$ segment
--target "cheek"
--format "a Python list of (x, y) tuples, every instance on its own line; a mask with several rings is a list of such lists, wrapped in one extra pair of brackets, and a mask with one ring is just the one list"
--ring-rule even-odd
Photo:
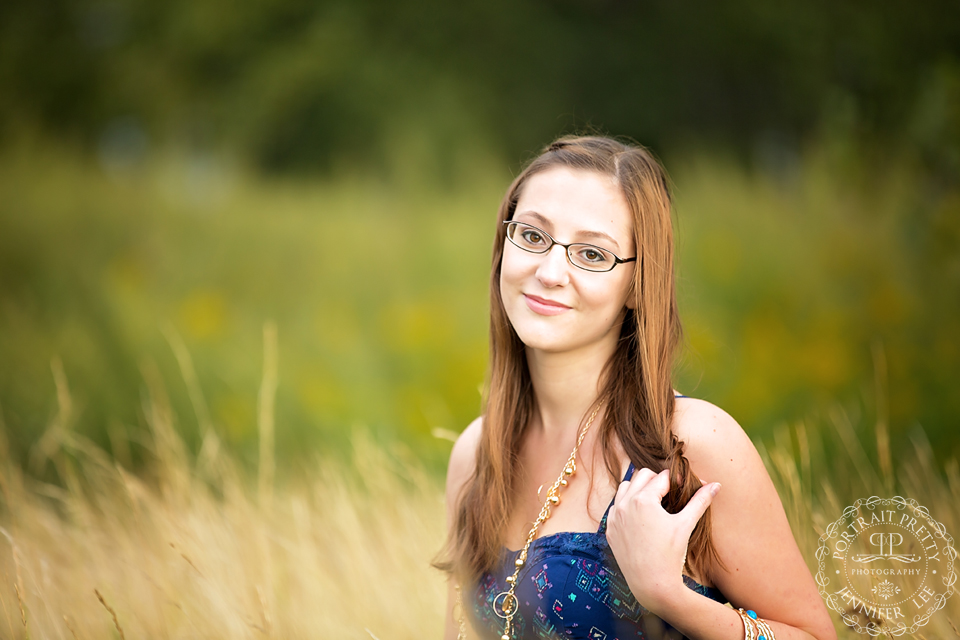
[(518, 288), (518, 271), (516, 262), (511, 260), (504, 254), (501, 264), (499, 282), (500, 297), (508, 314), (511, 312), (511, 304), (514, 297), (513, 292)]
[(502, 293), (507, 287), (516, 286), (525, 278), (530, 275), (531, 269), (529, 260), (524, 260), (524, 256), (517, 256), (515, 251), (509, 251), (510, 247), (506, 247), (501, 261), (500, 276), (500, 287)]
[(613, 282), (599, 283), (595, 286), (586, 286), (581, 288), (583, 299), (593, 308), (602, 312), (604, 316), (611, 319), (617, 316), (626, 307), (630, 285), (629, 279), (620, 277)]
[(509, 259), (508, 259), (505, 254), (501, 261), (499, 281), (501, 296), (504, 294), (512, 278), (513, 269)]

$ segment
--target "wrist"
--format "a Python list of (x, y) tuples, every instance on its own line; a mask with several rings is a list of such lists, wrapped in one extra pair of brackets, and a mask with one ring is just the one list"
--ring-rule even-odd
[(683, 612), (689, 611), (694, 599), (699, 595), (685, 585), (681, 576), (675, 581), (657, 587), (654, 592), (650, 593), (644, 605), (646, 609), (664, 621), (670, 622), (684, 617)]
[(688, 595), (693, 593), (683, 582), (683, 576), (679, 573), (666, 579), (653, 579), (649, 574), (645, 576), (646, 580), (641, 584), (632, 584), (627, 579), (627, 584), (637, 601), (649, 612), (660, 618), (666, 619), (666, 616), (682, 608)]

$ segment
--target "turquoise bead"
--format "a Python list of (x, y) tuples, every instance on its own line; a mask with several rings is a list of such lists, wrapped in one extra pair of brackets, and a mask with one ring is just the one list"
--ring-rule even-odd
[(758, 640), (766, 640), (766, 637), (762, 635), (761, 634), (758, 638)]
[(750, 618), (755, 620), (757, 619), (757, 615), (755, 611), (751, 610), (747, 610), (747, 614)]

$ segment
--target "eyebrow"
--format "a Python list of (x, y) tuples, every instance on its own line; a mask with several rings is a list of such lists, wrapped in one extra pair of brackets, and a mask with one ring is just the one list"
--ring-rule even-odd
[[(581, 230), (574, 233), (578, 236), (583, 237), (596, 238), (602, 240), (608, 240), (620, 251), (620, 245), (613, 237), (604, 232), (588, 230)], [(529, 216), (534, 218), (543, 226), (552, 228), (552, 223), (544, 216), (534, 211), (525, 211), (515, 214)]]

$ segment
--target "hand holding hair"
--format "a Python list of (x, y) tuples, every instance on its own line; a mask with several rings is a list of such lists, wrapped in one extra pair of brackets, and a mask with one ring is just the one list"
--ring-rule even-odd
[(681, 589), (686, 589), (682, 579), (682, 572), (685, 562), (687, 545), (694, 528), (721, 488), (719, 483), (704, 484), (678, 514), (670, 514), (662, 507), (662, 501), (670, 489), (669, 471), (665, 470), (658, 474), (646, 467), (636, 472), (630, 481), (621, 483), (607, 519), (607, 540), (628, 585), (640, 604), (655, 614)]

